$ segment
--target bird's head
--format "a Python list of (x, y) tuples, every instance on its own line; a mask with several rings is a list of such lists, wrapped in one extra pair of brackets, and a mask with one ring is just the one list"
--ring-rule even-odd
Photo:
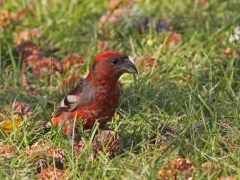
[(89, 73), (88, 78), (93, 81), (109, 81), (116, 82), (123, 73), (128, 73), (133, 74), (138, 72), (134, 64), (129, 60), (128, 56), (125, 55), (119, 52), (113, 51), (107, 51), (103, 53), (97, 56), (97, 57), (93, 63)]

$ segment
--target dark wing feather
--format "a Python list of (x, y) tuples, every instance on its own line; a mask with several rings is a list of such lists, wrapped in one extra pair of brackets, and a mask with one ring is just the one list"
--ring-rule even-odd
[(84, 80), (73, 89), (70, 92), (67, 96), (63, 99), (62, 100), (59, 107), (58, 107), (54, 113), (54, 117), (59, 116), (64, 112), (70, 112), (75, 110), (80, 105), (81, 105), (82, 100), (84, 100), (85, 95), (83, 93), (84, 86), (86, 85), (86, 80)]
[(55, 117), (59, 116), (63, 113), (61, 112), (64, 112), (68, 111), (67, 108), (61, 107), (59, 106), (55, 111), (53, 115)]

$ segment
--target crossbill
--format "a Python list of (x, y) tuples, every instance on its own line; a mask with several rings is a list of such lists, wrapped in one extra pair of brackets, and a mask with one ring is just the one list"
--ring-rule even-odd
[[(65, 98), (63, 98), (59, 106), (54, 113), (54, 115), (51, 120), (52, 124), (57, 127), (61, 126), (64, 133), (69, 135), (73, 132), (74, 124), (78, 125), (78, 121), (86, 121), (83, 125), (83, 129), (92, 129), (96, 121), (99, 123), (99, 128), (103, 128), (107, 122), (111, 120), (117, 108), (119, 103), (120, 93), (120, 88), (116, 85), (121, 75), (125, 73), (133, 74), (138, 72), (134, 64), (129, 60), (128, 56), (116, 51), (107, 51), (97, 56), (92, 65), (89, 73), (87, 77), (82, 81), (73, 89), (68, 94)], [(73, 123), (75, 118), (77, 123)]]

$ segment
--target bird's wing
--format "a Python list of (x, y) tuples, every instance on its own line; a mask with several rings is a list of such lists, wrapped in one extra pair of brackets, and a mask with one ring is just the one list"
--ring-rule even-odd
[(88, 86), (86, 80), (83, 80), (82, 82), (73, 89), (72, 90), (67, 96), (63, 99), (62, 100), (59, 107), (58, 107), (54, 113), (54, 117), (59, 116), (64, 112), (71, 112), (75, 110), (76, 109), (81, 106), (87, 105), (92, 102), (91, 93), (88, 89), (90, 89), (86, 87)]

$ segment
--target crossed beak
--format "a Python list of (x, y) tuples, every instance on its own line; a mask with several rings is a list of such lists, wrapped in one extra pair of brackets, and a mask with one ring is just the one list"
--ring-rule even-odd
[(122, 72), (133, 74), (135, 73), (138, 74), (138, 71), (135, 65), (127, 58), (127, 60), (126, 58), (123, 64), (121, 70), (122, 68)]

